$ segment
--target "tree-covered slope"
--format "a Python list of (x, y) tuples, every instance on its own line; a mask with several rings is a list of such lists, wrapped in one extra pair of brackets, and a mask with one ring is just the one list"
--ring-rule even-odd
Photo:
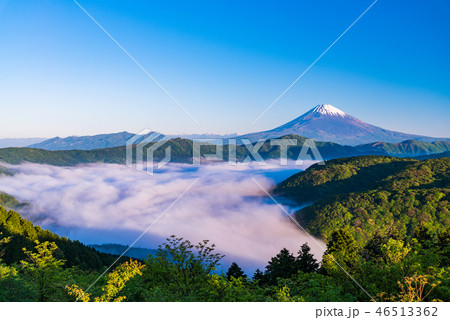
[(1, 165), (0, 166), (0, 176), (3, 175), (12, 175), (13, 173), (7, 168)]
[(376, 233), (383, 235), (391, 235), (402, 238), (410, 238), (414, 230), (424, 225), (437, 234), (443, 232), (450, 222), (449, 210), (450, 188), (432, 188), (430, 189), (405, 189), (396, 191), (378, 190), (373, 190), (362, 193), (355, 193), (338, 196), (319, 202), (296, 213), (296, 219), (314, 235), (326, 238), (335, 230), (339, 228), (349, 228), (357, 241), (362, 245)]
[(93, 150), (86, 151), (84, 150), (50, 151), (42, 149), (24, 148), (8, 148), (0, 149), (0, 159), (5, 162), (11, 164), (19, 164), (23, 162), (27, 162), (45, 164), (63, 166), (68, 166), (86, 163), (95, 163), (99, 162), (112, 163), (125, 163), (125, 150), (121, 147), (113, 148)]
[(26, 203), (22, 203), (13, 197), (7, 194), (0, 192), (0, 206), (1, 206), (8, 209), (19, 209), (29, 204)]
[(364, 154), (375, 154), (395, 156), (409, 157), (413, 157), (432, 154), (440, 153), (450, 151), (450, 141), (435, 141), (430, 143), (421, 141), (413, 140), (406, 140), (399, 143), (391, 143), (379, 142), (361, 145), (355, 147), (358, 151)]
[(376, 156), (365, 156), (327, 161), (325, 166), (315, 165), (303, 172), (289, 178), (278, 185), (275, 192), (300, 202), (317, 201), (313, 205), (300, 210), (296, 215), (297, 219), (314, 235), (326, 238), (337, 228), (348, 228), (361, 244), (376, 232), (383, 234), (395, 234), (401, 237), (410, 237), (413, 230), (425, 225), (436, 232), (441, 232), (450, 222), (450, 158), (433, 159), (424, 161)]
[[(362, 154), (354, 148), (349, 146), (345, 146), (332, 142), (318, 141), (314, 141), (314, 144), (323, 159), (329, 159), (359, 155)], [(294, 160), (299, 159), (306, 159), (306, 157), (310, 156), (315, 159), (314, 155), (309, 148), (311, 145), (305, 143), (310, 139), (297, 135), (287, 135), (274, 140), (279, 140), (279, 143), (283, 144), (283, 141), (292, 140), (296, 140), (298, 145), (290, 145), (287, 150), (287, 157)], [(280, 157), (280, 147), (277, 145), (266, 141), (262, 146), (259, 152), (264, 159), (275, 159)], [(307, 151), (307, 156), (299, 156), (303, 146), (305, 146), (305, 151)], [(242, 151), (244, 154), (246, 150), (241, 146)]]
[(111, 265), (117, 256), (101, 253), (77, 241), (73, 241), (57, 235), (49, 231), (36, 226), (31, 222), (21, 217), (19, 213), (11, 210), (7, 210), (0, 205), (0, 231), (3, 237), (11, 237), (11, 241), (3, 245), (4, 254), (1, 259), (6, 263), (11, 264), (27, 258), (21, 248), (33, 249), (35, 245), (34, 241), (38, 240), (41, 242), (48, 241), (55, 242), (59, 249), (57, 253), (59, 258), (66, 260), (66, 267), (78, 266), (82, 269), (98, 269)]
[(414, 185), (421, 185), (430, 184), (439, 187), (448, 185), (449, 174), (448, 169), (449, 158), (445, 158), (421, 161), (415, 159), (378, 156), (359, 156), (361, 157), (343, 158), (326, 161), (324, 165), (316, 164), (304, 171), (294, 175), (279, 184), (273, 191), (277, 194), (282, 194), (301, 202), (315, 201), (328, 196), (353, 192), (361, 192), (384, 187), (391, 188), (400, 184), (404, 184), (402, 188)]

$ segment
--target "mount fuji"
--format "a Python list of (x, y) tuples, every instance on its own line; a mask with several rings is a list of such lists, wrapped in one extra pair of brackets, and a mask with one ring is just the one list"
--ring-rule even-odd
[(442, 139), (387, 130), (364, 122), (329, 104), (323, 104), (315, 107), (299, 117), (283, 125), (270, 130), (242, 135), (236, 138), (243, 139), (248, 139), (253, 142), (262, 139), (269, 139), (276, 138), (291, 134), (307, 137), (315, 140), (335, 142), (340, 144), (353, 146), (383, 141), (384, 142), (397, 143), (406, 140), (416, 140), (426, 142), (431, 142), (439, 140), (450, 140), (445, 138)]

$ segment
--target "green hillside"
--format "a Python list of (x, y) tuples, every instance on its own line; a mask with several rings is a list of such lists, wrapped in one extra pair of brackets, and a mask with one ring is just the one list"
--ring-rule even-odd
[(48, 241), (55, 242), (59, 248), (58, 252), (59, 258), (66, 260), (66, 267), (77, 266), (84, 270), (99, 269), (109, 265), (118, 257), (109, 254), (101, 253), (77, 241), (73, 241), (57, 235), (47, 230), (34, 225), (29, 221), (21, 217), (19, 213), (11, 210), (7, 210), (0, 205), (0, 232), (3, 237), (11, 237), (11, 241), (2, 246), (3, 254), (2, 259), (5, 263), (10, 264), (18, 262), (26, 258), (22, 248), (33, 249), (35, 245), (34, 241), (38, 240), (41, 242)]
[(327, 196), (353, 192), (359, 192), (371, 190), (383, 187), (392, 188), (388, 185), (396, 180), (395, 185), (404, 183), (407, 187), (416, 184), (431, 184), (437, 187), (448, 186), (448, 168), (449, 158), (444, 158), (422, 161), (416, 159), (379, 156), (359, 156), (361, 157), (343, 158), (326, 161), (324, 165), (315, 164), (304, 171), (290, 177), (281, 183), (275, 188), (274, 193), (286, 195), (300, 202), (315, 201)]
[[(13, 173), (7, 168), (1, 165), (0, 166), (0, 175), (12, 175)], [(0, 150), (2, 150), (1, 148)]]
[[(330, 159), (349, 156), (359, 155), (360, 153), (352, 147), (348, 146), (343, 146), (339, 144), (331, 142), (318, 141), (314, 141), (314, 144), (319, 152), (323, 159)], [(297, 145), (291, 146), (287, 149), (287, 155), (289, 159), (298, 159), (303, 145), (305, 144), (305, 141), (310, 139), (297, 135), (287, 135), (273, 140), (278, 140), (282, 142), (289, 139), (297, 140)], [(275, 159), (280, 157), (280, 147), (276, 145), (272, 145), (268, 142), (263, 144), (259, 152), (264, 159)], [(315, 159), (313, 155), (309, 149), (308, 155)], [(246, 149), (243, 149), (243, 153), (244, 153)]]
[(86, 151), (82, 150), (50, 151), (42, 149), (22, 148), (6, 148), (0, 149), (0, 159), (6, 163), (15, 164), (19, 164), (23, 162), (27, 162), (63, 166), (70, 166), (85, 163), (95, 163), (99, 162), (112, 163), (125, 163), (125, 153), (124, 148), (120, 147), (116, 148), (111, 148)]
[(410, 237), (413, 231), (423, 225), (427, 226), (436, 232), (442, 232), (450, 222), (450, 158), (433, 159), (424, 161), (376, 156), (365, 156), (327, 161), (325, 166), (315, 165), (302, 172), (291, 177), (279, 184), (274, 192), (286, 196), (299, 202), (317, 201), (313, 205), (300, 210), (296, 215), (297, 219), (314, 235), (326, 238), (337, 228), (348, 228), (361, 244), (376, 232), (380, 234), (395, 234), (401, 237)]
[(407, 140), (399, 143), (391, 143), (379, 142), (368, 144), (360, 145), (355, 147), (358, 151), (364, 154), (374, 154), (394, 156), (401, 157), (413, 157), (432, 154), (440, 153), (450, 151), (450, 141), (437, 141), (429, 143), (415, 140)]
[(17, 200), (13, 197), (7, 194), (3, 193), (0, 192), (0, 206), (5, 207), (3, 208), (11, 209), (15, 210), (23, 207), (29, 204), (25, 203), (22, 203)]

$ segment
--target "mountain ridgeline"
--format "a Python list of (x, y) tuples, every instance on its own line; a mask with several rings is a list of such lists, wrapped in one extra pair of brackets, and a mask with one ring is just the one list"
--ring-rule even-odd
[[(59, 150), (53, 151), (31, 148), (6, 148), (0, 149), (0, 160), (10, 164), (16, 164), (27, 162), (63, 166), (70, 166), (88, 163), (107, 163), (126, 164), (126, 146), (88, 150)], [(436, 141), (431, 143), (410, 140), (399, 143), (379, 143), (362, 145), (353, 147), (345, 146), (333, 142), (313, 141), (323, 159), (330, 159), (363, 155), (381, 155), (407, 157), (414, 157), (450, 151), (450, 142), (444, 141)], [(167, 141), (154, 152), (154, 160), (164, 159), (166, 147), (171, 147), (171, 162), (188, 163), (192, 162), (194, 141), (187, 139), (176, 138)], [(281, 143), (288, 139), (297, 139), (297, 145), (289, 146), (287, 155), (289, 159), (297, 160), (302, 147), (307, 138), (295, 135), (287, 135), (277, 139)], [(261, 145), (258, 151), (263, 159), (280, 159), (280, 146), (272, 144), (268, 140)], [(242, 145), (235, 146), (237, 160), (242, 161), (247, 157), (254, 159), (246, 146)], [(201, 155), (215, 154), (216, 146), (211, 144), (201, 145)], [(223, 160), (228, 161), (230, 153), (230, 146), (226, 144), (223, 148)], [(147, 151), (155, 142), (151, 142), (143, 145), (143, 156), (146, 161)], [(309, 150), (308, 155), (300, 158), (315, 159), (315, 155)], [(253, 142), (252, 146), (257, 145)]]
[[(57, 137), (49, 139), (0, 139), (0, 148), (9, 147), (27, 147), (35, 149), (42, 149), (51, 151), (60, 150), (91, 150), (124, 146), (130, 143), (135, 144), (151, 136), (153, 141), (166, 140), (178, 138), (195, 140), (208, 139), (213, 143), (220, 143), (212, 141), (225, 141), (229, 139), (247, 139), (253, 142), (263, 139), (274, 139), (289, 135), (293, 135), (305, 137), (319, 141), (327, 141), (350, 146), (367, 145), (360, 147), (374, 153), (377, 147), (382, 153), (391, 148), (391, 156), (395, 151), (399, 157), (402, 153), (410, 155), (414, 148), (402, 150), (402, 145), (398, 148), (385, 144), (394, 143), (400, 143), (407, 140), (412, 140), (424, 142), (450, 141), (450, 138), (436, 138), (387, 130), (364, 122), (329, 104), (318, 105), (295, 119), (271, 130), (247, 134), (239, 136), (235, 134), (220, 135), (214, 134), (166, 135), (151, 131), (143, 131), (137, 134), (130, 133), (125, 131), (121, 132), (88, 136), (71, 136), (64, 138)], [(157, 133), (158, 137), (152, 136)]]
[(49, 150), (53, 151), (56, 150), (87, 150), (104, 148), (108, 148), (126, 145), (127, 140), (133, 137), (135, 135), (126, 131), (122, 132), (107, 134), (103, 134), (91, 136), (72, 136), (64, 138), (57, 137), (43, 141), (33, 144), (28, 145), (28, 147), (33, 148)]

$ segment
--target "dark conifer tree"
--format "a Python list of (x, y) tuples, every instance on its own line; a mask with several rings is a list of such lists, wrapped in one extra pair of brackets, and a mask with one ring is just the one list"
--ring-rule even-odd
[(264, 275), (262, 271), (258, 268), (255, 272), (252, 278), (253, 280), (258, 281), (262, 281), (264, 277)]
[(352, 234), (348, 230), (344, 229), (337, 229), (332, 233), (329, 241), (327, 245), (327, 253), (332, 254), (337, 261), (342, 264), (344, 268), (347, 267), (346, 271), (353, 271), (356, 269), (359, 262), (359, 251), (358, 246)]
[(227, 277), (229, 281), (231, 278), (232, 277), (236, 279), (241, 278), (247, 278), (247, 277), (242, 269), (238, 266), (236, 262), (233, 262), (227, 272)]
[(319, 269), (319, 264), (312, 254), (310, 253), (311, 249), (308, 245), (309, 244), (305, 243), (301, 247), (300, 251), (298, 252), (298, 256), (296, 260), (296, 266), (297, 272), (300, 271), (307, 273), (315, 272)]
[(278, 254), (269, 261), (266, 267), (265, 276), (268, 284), (275, 285), (277, 282), (277, 278), (288, 278), (292, 276), (296, 272), (295, 267), (296, 258), (290, 253), (288, 249), (284, 248)]
[(246, 278), (246, 276), (242, 270), (237, 264), (238, 263), (233, 262), (228, 270), (226, 275), (229, 281), (233, 276), (236, 279), (241, 278), (239, 277)]
[(371, 239), (369, 239), (363, 249), (363, 254), (364, 258), (368, 261), (372, 260), (376, 260), (382, 257), (382, 253), (381, 248), (382, 246), (385, 242), (385, 238), (382, 237), (379, 233), (380, 232), (375, 231)]

